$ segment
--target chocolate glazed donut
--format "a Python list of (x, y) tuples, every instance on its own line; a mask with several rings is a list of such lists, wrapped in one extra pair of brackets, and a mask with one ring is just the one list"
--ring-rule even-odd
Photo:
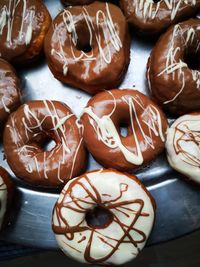
[[(96, 1), (97, 0), (61, 0), (61, 2), (65, 5), (87, 5), (92, 3)], [(117, 0), (112, 0), (115, 5), (116, 1)], [(100, 0), (100, 1), (104, 2), (102, 1), (106, 2), (104, 0)]]
[(0, 56), (10, 62), (23, 64), (28, 62), (32, 60), (39, 55), (40, 51), (43, 49), (43, 45), (45, 34), (46, 34), (51, 23), (51, 18), (49, 13), (47, 9), (41, 0), (1, 0), (0, 3)]
[(0, 129), (6, 120), (11, 112), (15, 109), (20, 105), (20, 92), (19, 87), (20, 89), (20, 83), (18, 78), (16, 75), (14, 68), (7, 62), (1, 59), (0, 60)]
[[(7, 161), (16, 176), (31, 184), (35, 185), (55, 187), (67, 182), (68, 180), (84, 171), (86, 163), (86, 153), (83, 144), (82, 131), (83, 127), (79, 122), (75, 115), (71, 111), (67, 105), (57, 101), (43, 100), (45, 101), (31, 101), (19, 107), (17, 111), (11, 114), (5, 127), (3, 142), (4, 144), (4, 150)], [(43, 145), (49, 139), (54, 141), (57, 144), (50, 151), (44, 150)]]
[(191, 19), (189, 20), (178, 24), (170, 28), (159, 40), (154, 48), (148, 61), (147, 74), (147, 78), (149, 83), (149, 87), (152, 93), (153, 98), (167, 111), (176, 115), (190, 112), (200, 110), (200, 19)]
[(126, 0), (120, 0), (120, 5), (124, 13), (127, 20), (132, 26), (136, 28), (138, 33), (145, 34), (158, 34), (162, 32), (166, 29), (173, 24), (191, 17), (195, 15), (200, 9), (200, 0), (190, 0), (186, 1), (182, 0)]
[(61, 1), (64, 5), (68, 4), (73, 5), (86, 5), (91, 3), (95, 1), (96, 0), (61, 0)]
[(64, 9), (55, 19), (45, 39), (45, 52), (50, 70), (57, 79), (63, 82), (86, 91), (92, 94), (94, 94), (103, 89), (110, 89), (120, 84), (126, 72), (130, 59), (130, 40), (126, 21), (120, 9), (116, 6), (111, 4), (99, 2), (95, 2), (87, 6), (77, 6)]
[[(149, 98), (138, 91), (134, 90), (117, 90), (106, 91), (98, 94), (91, 99), (84, 110), (81, 120), (84, 126), (84, 139), (88, 149), (98, 162), (105, 167), (109, 167), (124, 171), (129, 171), (145, 165), (152, 160), (164, 149), (165, 133), (168, 125), (165, 116), (162, 112)], [(122, 135), (120, 128), (125, 124), (127, 131), (126, 136)]]
[(14, 189), (14, 185), (9, 174), (5, 169), (0, 166), (0, 230), (4, 227), (5, 227), (8, 221), (8, 217), (13, 197)]

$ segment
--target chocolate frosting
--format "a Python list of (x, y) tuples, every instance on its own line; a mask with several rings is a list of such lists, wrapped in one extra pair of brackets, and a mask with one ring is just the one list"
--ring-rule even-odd
[[(99, 163), (106, 167), (116, 168), (116, 169), (125, 171), (134, 169), (145, 165), (152, 160), (164, 149), (165, 133), (168, 125), (165, 116), (159, 108), (146, 96), (136, 90), (125, 89), (123, 90), (115, 89), (117, 90), (106, 91), (98, 94), (90, 99), (82, 115), (81, 120), (84, 126), (84, 138), (87, 148)], [(122, 124), (127, 124), (127, 136), (123, 136), (121, 133), (120, 128)]]
[(84, 5), (89, 4), (95, 1), (96, 0), (61, 0), (63, 4), (79, 5)]
[[(114, 170), (99, 170), (84, 174), (70, 181), (63, 189), (57, 202), (54, 207), (52, 223), (53, 230), (56, 235), (57, 242), (63, 251), (68, 255), (81, 262), (88, 263), (106, 265), (120, 265), (136, 257), (145, 244), (153, 226), (155, 203), (149, 192), (145, 188), (136, 177), (121, 173)], [(106, 210), (111, 219), (107, 224), (100, 227), (96, 227), (89, 224), (86, 219), (88, 213), (96, 212), (94, 207), (100, 207)]]
[(0, 166), (0, 231), (4, 226), (5, 228), (7, 221), (8, 223), (8, 218), (9, 212), (13, 197), (14, 189), (14, 185), (9, 174), (4, 168)]
[[(86, 165), (86, 153), (83, 144), (82, 132), (83, 128), (76, 117), (71, 111), (67, 105), (57, 101), (43, 100), (45, 101), (31, 101), (19, 107), (17, 111), (11, 114), (5, 127), (3, 140), (5, 156), (11, 168), (16, 175), (18, 177), (31, 184), (36, 185), (56, 187), (66, 182), (73, 177), (83, 172)], [(45, 151), (43, 147), (44, 142), (49, 139), (52, 140), (56, 143), (54, 148), (49, 151)]]
[[(148, 63), (147, 72), (147, 76), (149, 83), (149, 87), (155, 100), (166, 110), (176, 115), (190, 112), (200, 110), (200, 19), (191, 19), (189, 20), (178, 24), (172, 27), (159, 39), (152, 52)], [(193, 65), (196, 60), (196, 69), (190, 68), (190, 63), (186, 61), (192, 57)]]
[(171, 25), (191, 17), (195, 15), (200, 9), (200, 0), (190, 0), (186, 1), (180, 0), (162, 0), (158, 1), (148, 0), (120, 0), (120, 5), (129, 23), (136, 28), (138, 33), (147, 34), (158, 34), (162, 32), (166, 29)]
[(1, 127), (8, 117), (10, 113), (20, 105), (20, 93), (19, 89), (20, 87), (20, 83), (18, 78), (16, 75), (14, 68), (7, 62), (1, 59), (0, 60), (0, 127)]
[(51, 18), (49, 13), (47, 9), (43, 3), (39, 0), (1, 0), (0, 3), (0, 56), (8, 61), (16, 62), (21, 64), (31, 60), (37, 56), (40, 52), (43, 46), (44, 37), (49, 27), (51, 22)]
[(77, 6), (64, 9), (55, 19), (45, 39), (45, 52), (50, 70), (58, 80), (93, 94), (103, 89), (111, 89), (120, 84), (125, 74), (129, 63), (130, 43), (127, 23), (120, 9), (116, 5), (100, 2), (95, 2), (87, 6)]

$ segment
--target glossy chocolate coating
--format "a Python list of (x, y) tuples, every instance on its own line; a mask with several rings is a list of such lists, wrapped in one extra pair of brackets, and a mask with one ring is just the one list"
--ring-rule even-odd
[(49, 67), (52, 72), (57, 79), (65, 83), (84, 90), (92, 94), (94, 94), (101, 90), (114, 88), (121, 83), (127, 69), (130, 59), (130, 43), (127, 23), (124, 16), (119, 8), (116, 5), (99, 2), (95, 2), (87, 6), (75, 6), (64, 9), (55, 19), (45, 39), (45, 52)]
[(14, 189), (14, 185), (9, 174), (4, 168), (0, 166), (0, 230), (4, 227), (5, 227), (8, 222), (8, 217), (13, 197)]
[[(33, 185), (56, 187), (66, 182), (73, 177), (78, 175), (84, 171), (86, 164), (86, 154), (82, 140), (82, 126), (76, 117), (71, 111), (67, 105), (57, 101), (43, 100), (45, 101), (31, 101), (19, 107), (17, 111), (11, 114), (5, 127), (3, 140), (4, 146), (4, 150), (7, 161), (16, 176)], [(45, 150), (43, 147), (44, 142), (49, 139), (55, 141), (55, 146), (49, 151)]]
[(191, 17), (195, 15), (200, 9), (200, 0), (194, 0), (196, 1), (191, 0), (187, 1), (179, 0), (163, 0), (159, 1), (139, 0), (120, 0), (120, 5), (124, 13), (127, 20), (132, 26), (136, 28), (138, 33), (145, 34), (158, 34), (162, 32), (166, 29), (171, 25)]
[[(149, 87), (156, 102), (169, 112), (176, 115), (200, 110), (200, 19), (190, 19), (190, 20), (183, 22), (171, 27), (166, 33), (161, 36), (154, 48), (149, 59), (147, 70), (147, 76), (149, 83)], [(191, 69), (187, 62), (191, 57), (194, 64), (196, 60), (196, 64), (197, 69)]]
[(91, 3), (95, 1), (96, 0), (61, 0), (62, 3), (66, 5), (66, 4), (75, 5), (86, 5)]
[(39, 55), (40, 52), (43, 48), (43, 44), (45, 35), (49, 28), (51, 23), (51, 18), (49, 13), (42, 1), (38, 0), (18, 0), (20, 1), (12, 0), (0, 0), (0, 16), (1, 20), (0, 27), (0, 57), (1, 57), (10, 62), (16, 62), (21, 64), (26, 63), (32, 60)]
[(16, 75), (14, 68), (7, 62), (1, 59), (0, 60), (0, 127), (1, 127), (8, 117), (10, 113), (20, 105), (20, 93), (19, 89), (20, 87), (20, 83), (18, 78)]
[[(121, 90), (118, 89), (105, 92), (107, 91), (98, 94), (89, 100), (87, 106), (84, 110), (81, 120), (84, 126), (84, 139), (88, 149), (98, 162), (107, 168), (113, 168), (124, 171), (135, 169), (145, 165), (151, 161), (164, 149), (165, 133), (168, 125), (165, 116), (159, 108), (149, 98), (138, 91), (127, 89)], [(120, 131), (120, 127), (125, 124), (127, 128), (127, 136), (123, 136)]]

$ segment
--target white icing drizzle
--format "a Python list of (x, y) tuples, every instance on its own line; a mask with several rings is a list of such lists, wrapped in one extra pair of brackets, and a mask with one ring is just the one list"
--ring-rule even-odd
[[(82, 61), (93, 61), (98, 59), (94, 55), (92, 45), (92, 41), (94, 37), (98, 46), (100, 57), (99, 59), (102, 66), (105, 62), (106, 64), (110, 64), (111, 62), (113, 50), (118, 51), (122, 48), (122, 44), (111, 15), (108, 2), (106, 5), (106, 10), (105, 14), (102, 10), (98, 10), (96, 14), (96, 19), (94, 24), (88, 11), (85, 5), (82, 9), (82, 14), (86, 23), (90, 36), (89, 43), (91, 47), (91, 52), (87, 53), (83, 51), (79, 51), (77, 57), (77, 51), (76, 47), (78, 40), (78, 36), (76, 30), (76, 17), (71, 14), (70, 10), (65, 9), (62, 14), (65, 29), (61, 28), (54, 24), (54, 29), (56, 36), (58, 40), (60, 51), (56, 51), (55, 49), (51, 48), (51, 55), (57, 55), (63, 62), (63, 73), (66, 77), (68, 71), (69, 57), (63, 50), (64, 46), (62, 39), (63, 31), (67, 30), (71, 45), (70, 48), (73, 59), (75, 62)], [(101, 36), (100, 32), (102, 29), (104, 37), (105, 48), (102, 47), (102, 43)], [(97, 31), (95, 29), (95, 25), (96, 24)]]
[(200, 71), (196, 70), (192, 70), (192, 77), (195, 82), (196, 80), (197, 88), (200, 89)]
[(134, 2), (136, 2), (136, 13), (140, 12), (138, 11), (142, 12), (144, 18), (147, 19), (155, 19), (156, 16), (162, 4), (165, 4), (166, 7), (171, 13), (170, 19), (173, 20), (176, 16), (181, 4), (185, 3), (183, 4), (187, 5), (194, 6), (196, 5), (196, 0), (162, 0), (156, 3), (152, 0), (139, 0)]
[(7, 197), (7, 187), (5, 183), (4, 182), (3, 178), (0, 175), (0, 201), (1, 205), (0, 210), (0, 230), (4, 219), (5, 211), (6, 213)]
[[(14, 26), (15, 14), (16, 10), (20, 3), (22, 3), (22, 8), (21, 23), (17, 39), (18, 42), (22, 43), (24, 39), (26, 45), (30, 44), (32, 37), (33, 26), (33, 22), (35, 14), (35, 10), (28, 10), (27, 5), (27, 0), (8, 0), (8, 6), (4, 5), (1, 9), (0, 12), (0, 37), (3, 33), (3, 31), (6, 26), (7, 28), (7, 35), (6, 39), (10, 46), (11, 45), (12, 45), (15, 40), (12, 40), (13, 24)], [(24, 26), (27, 24), (28, 22), (28, 26)]]
[[(180, 47), (175, 45), (174, 41), (177, 36), (181, 37), (183, 41), (183, 45), (188, 45), (188, 43), (193, 43), (195, 35), (200, 28), (200, 27), (193, 28), (192, 26), (187, 30), (186, 31), (182, 29), (180, 24), (178, 24), (174, 26), (171, 42), (168, 50), (168, 54), (166, 56), (166, 64), (164, 69), (157, 75), (158, 77), (164, 74), (165, 73), (168, 75), (172, 75), (172, 78), (175, 79), (175, 73), (178, 73), (179, 78), (181, 81), (181, 88), (173, 98), (166, 101), (162, 104), (167, 104), (174, 101), (183, 91), (185, 87), (185, 73), (183, 69), (188, 67), (188, 65), (180, 59), (177, 62), (176, 57), (177, 53), (180, 51)], [(200, 72), (197, 70), (191, 70), (192, 78), (196, 83), (198, 90), (200, 87)], [(198, 40), (197, 47), (198, 49), (200, 42), (200, 40)], [(184, 37), (184, 34), (186, 34), (186, 37)]]
[(30, 14), (29, 23), (27, 29), (25, 40), (26, 45), (30, 44), (32, 37), (33, 29), (32, 24), (33, 26), (33, 19), (35, 15), (35, 13), (32, 9), (30, 12)]
[(2, 35), (3, 30), (6, 25), (6, 15), (7, 17), (6, 7), (4, 6), (1, 11), (0, 18), (0, 35)]
[[(143, 157), (139, 142), (134, 124), (134, 119), (146, 143), (153, 149), (155, 149), (153, 141), (153, 136), (159, 136), (164, 143), (165, 139), (163, 132), (161, 119), (159, 111), (151, 104), (146, 107), (144, 105), (141, 98), (137, 94), (135, 97), (131, 96), (128, 98), (122, 98), (123, 101), (128, 105), (132, 131), (137, 153), (136, 154), (128, 150), (123, 144), (120, 136), (111, 118), (112, 114), (115, 112), (116, 106), (116, 100), (113, 94), (109, 90), (108, 93), (112, 96), (114, 103), (113, 109), (109, 115), (105, 115), (100, 118), (92, 111), (92, 107), (86, 107), (83, 112), (86, 113), (90, 116), (89, 121), (98, 136), (98, 140), (102, 141), (106, 146), (112, 149), (119, 148), (123, 154), (127, 162), (131, 163), (135, 165), (141, 165), (143, 162)], [(140, 121), (135, 107), (137, 105), (143, 110), (144, 114), (142, 122), (147, 125), (149, 135), (144, 133), (142, 125)]]
[[(36, 136), (41, 133), (45, 133), (45, 129), (43, 129), (43, 123), (47, 120), (51, 119), (53, 127), (50, 131), (53, 131), (56, 136), (60, 140), (61, 144), (60, 146), (56, 147), (50, 152), (44, 152), (43, 167), (44, 165), (43, 172), (43, 176), (48, 180), (47, 160), (51, 158), (55, 152), (61, 149), (62, 151), (62, 159), (55, 163), (58, 164), (58, 168), (57, 179), (62, 182), (64, 182), (60, 177), (60, 169), (61, 165), (65, 164), (66, 154), (70, 154), (71, 152), (66, 135), (66, 131), (65, 122), (75, 114), (70, 113), (65, 116), (60, 118), (53, 102), (49, 100), (43, 100), (45, 110), (46, 109), (47, 113), (42, 120), (39, 120), (36, 114), (31, 111), (28, 104), (24, 104), (23, 110), (25, 115), (22, 119), (22, 123), (24, 127), (25, 133), (27, 140), (27, 144), (30, 139), (30, 134)], [(11, 127), (14, 135), (15, 144), (18, 148), (18, 153), (28, 158), (26, 166), (26, 170), (30, 173), (34, 172), (33, 166), (35, 166), (39, 176), (41, 177), (41, 170), (38, 163), (37, 159), (34, 155), (37, 149), (37, 148), (31, 145), (23, 144), (20, 134), (17, 130), (15, 126), (14, 118), (12, 118), (12, 123)], [(76, 161), (77, 155), (83, 140), (81, 139), (77, 147), (73, 161), (71, 170), (69, 176), (71, 179)], [(81, 134), (83, 130), (83, 126), (77, 119), (76, 124)], [(33, 134), (37, 129), (38, 133)]]
[(4, 110), (6, 114), (7, 112), (7, 116), (5, 113), (1, 119), (0, 120), (5, 119), (7, 118), (9, 113), (10, 113), (15, 101), (17, 101), (18, 96), (18, 92), (16, 87), (17, 85), (17, 83), (15, 75), (13, 77), (12, 70), (9, 70), (10, 67), (6, 66), (9, 68), (7, 69), (5, 71), (3, 66), (1, 70), (0, 68), (0, 109), (3, 113)]
[(2, 96), (1, 99), (2, 104), (5, 111), (5, 112), (10, 113), (10, 109), (8, 107), (6, 103), (6, 102), (10, 103), (9, 102), (10, 99), (5, 96)]

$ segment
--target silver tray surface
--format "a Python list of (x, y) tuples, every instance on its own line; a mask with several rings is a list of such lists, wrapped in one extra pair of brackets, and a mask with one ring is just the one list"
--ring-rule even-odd
[[(150, 245), (176, 238), (189, 233), (200, 228), (200, 211), (199, 207), (200, 201), (200, 195), (198, 187), (183, 181), (178, 173), (172, 170), (167, 163), (165, 153), (164, 153), (148, 166), (136, 172), (137, 177), (147, 186), (156, 201), (157, 205), (156, 222), (148, 243)], [(58, 197), (59, 191), (32, 187), (23, 183), (15, 177), (4, 159), (2, 141), (0, 142), (0, 164), (10, 172), (16, 182), (17, 187), (9, 225), (1, 235), (1, 239), (6, 241), (24, 245), (47, 249), (58, 249), (51, 227), (51, 217), (53, 207)], [(68, 104), (78, 117), (91, 96), (82, 91), (66, 86), (55, 79), (48, 68), (44, 56), (40, 61), (23, 69), (19, 69), (18, 73), (22, 81), (23, 87), (23, 95), (24, 101), (40, 99), (50, 99), (63, 101)], [(148, 57), (153, 46), (154, 42), (150, 40), (140, 38), (132, 34), (131, 57), (131, 61), (125, 79), (119, 88), (136, 88), (140, 91), (148, 95), (145, 76), (146, 65)], [(61, 11), (63, 7), (59, 0), (44, 0), (53, 18)], [(90, 155), (88, 166), (88, 170), (92, 170), (102, 168)]]

